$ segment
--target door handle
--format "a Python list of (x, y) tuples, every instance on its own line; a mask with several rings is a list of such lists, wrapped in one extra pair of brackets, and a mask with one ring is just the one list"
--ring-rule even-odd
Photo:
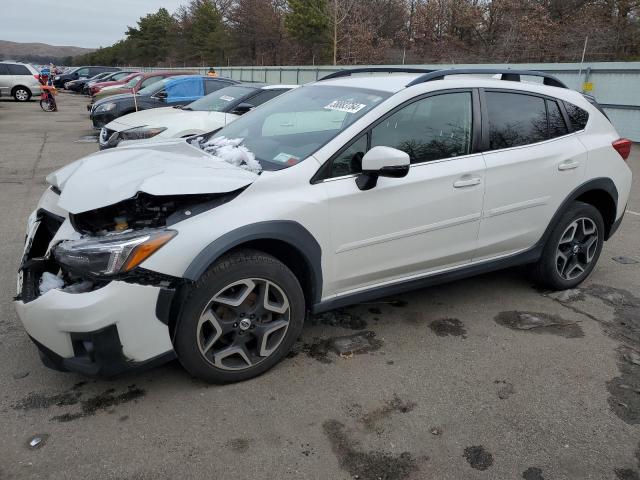
[(478, 185), (481, 183), (481, 179), (477, 177), (472, 178), (462, 179), (453, 183), (453, 187), (456, 188), (461, 188), (473, 186)]
[(577, 161), (566, 161), (559, 164), (558, 165), (558, 170), (563, 171), (574, 169), (578, 167), (580, 163)]

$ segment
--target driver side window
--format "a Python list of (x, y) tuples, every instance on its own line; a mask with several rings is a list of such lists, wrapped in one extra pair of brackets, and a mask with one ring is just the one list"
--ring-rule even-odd
[(89, 71), (89, 69), (88, 68), (84, 68), (79, 70), (78, 69), (77, 73), (79, 77), (85, 77), (88, 75)]
[(470, 92), (457, 92), (435, 95), (412, 102), (384, 119), (360, 137), (356, 142), (333, 158), (329, 176), (334, 177), (352, 174), (361, 172), (361, 160), (367, 150), (367, 136), (370, 136), (370, 147), (381, 146), (396, 148), (409, 154), (412, 164), (466, 155), (471, 152), (472, 127), (472, 98)]

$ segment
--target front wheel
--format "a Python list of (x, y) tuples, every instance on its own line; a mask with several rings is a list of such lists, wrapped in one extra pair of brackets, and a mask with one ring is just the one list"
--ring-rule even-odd
[(211, 383), (228, 383), (246, 380), (266, 372), (283, 358), (301, 333), (305, 315), (305, 300), (299, 281), (285, 265), (274, 257), (255, 250), (241, 250), (219, 260), (199, 280), (188, 295), (177, 323), (174, 344), (180, 363), (193, 375)]
[(574, 288), (587, 278), (593, 270), (601, 253), (604, 241), (604, 222), (601, 214), (594, 206), (581, 202), (574, 202), (561, 217), (553, 229), (544, 247), (542, 256), (536, 265), (534, 272), (539, 283), (555, 290)]
[(50, 98), (41, 99), (40, 102), (40, 106), (44, 112), (51, 112), (56, 111), (57, 107), (54, 99), (49, 97)]

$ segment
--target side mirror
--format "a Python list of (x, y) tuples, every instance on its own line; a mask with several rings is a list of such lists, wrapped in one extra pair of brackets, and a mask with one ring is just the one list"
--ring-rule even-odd
[(155, 97), (161, 100), (166, 100), (168, 97), (168, 95), (166, 91), (163, 90), (158, 92), (155, 95)]
[(408, 154), (400, 150), (394, 148), (382, 146), (377, 146), (372, 148), (366, 153), (362, 159), (362, 172), (356, 179), (356, 184), (360, 190), (368, 190), (373, 188), (377, 185), (377, 181), (380, 176), (386, 177), (399, 178), (406, 176), (408, 174), (410, 166), (410, 158)]
[(242, 115), (248, 112), (254, 108), (255, 108), (254, 105), (247, 103), (239, 103), (230, 113), (238, 115)]

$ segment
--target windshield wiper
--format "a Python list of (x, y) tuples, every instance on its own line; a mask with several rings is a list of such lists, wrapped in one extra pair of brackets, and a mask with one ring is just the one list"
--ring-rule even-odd
[(190, 107), (186, 106), (183, 106), (179, 108), (181, 108), (181, 109), (190, 111), (194, 110)]

